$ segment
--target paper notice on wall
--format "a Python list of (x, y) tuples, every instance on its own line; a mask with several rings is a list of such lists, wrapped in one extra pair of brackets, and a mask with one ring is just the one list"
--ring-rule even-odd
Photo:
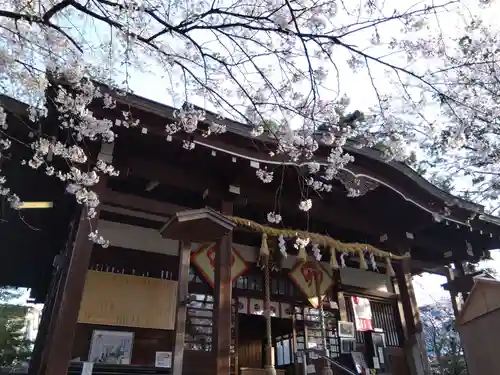
[(353, 307), (356, 327), (357, 331), (365, 331), (373, 329), (372, 324), (372, 315), (370, 303), (368, 299), (355, 296), (354, 295), (351, 299)]
[(378, 349), (378, 356), (381, 364), (384, 364), (385, 362), (384, 353), (382, 348), (380, 346)]
[(311, 364), (307, 365), (307, 372), (308, 374), (312, 374), (316, 373), (316, 369), (314, 364)]
[(155, 362), (155, 367), (164, 368), (171, 368), (172, 366), (172, 352), (168, 352), (158, 351), (157, 353), (156, 351)]
[(83, 362), (82, 367), (82, 375), (92, 375), (94, 362)]

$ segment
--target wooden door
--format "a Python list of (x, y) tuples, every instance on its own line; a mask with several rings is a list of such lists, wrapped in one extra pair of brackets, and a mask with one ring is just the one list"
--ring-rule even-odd
[(239, 342), (238, 353), (238, 363), (239, 367), (262, 368), (263, 363), (262, 352), (262, 341), (255, 339), (244, 339), (240, 338)]

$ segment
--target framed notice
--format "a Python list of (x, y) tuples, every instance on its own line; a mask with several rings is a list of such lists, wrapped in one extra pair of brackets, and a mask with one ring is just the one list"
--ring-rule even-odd
[(94, 330), (93, 332), (88, 360), (95, 363), (124, 364), (130, 364), (131, 360), (133, 340), (134, 336), (133, 332), (113, 331)]
[(338, 323), (338, 333), (339, 337), (344, 338), (354, 338), (355, 336), (355, 331), (354, 322), (340, 321)]

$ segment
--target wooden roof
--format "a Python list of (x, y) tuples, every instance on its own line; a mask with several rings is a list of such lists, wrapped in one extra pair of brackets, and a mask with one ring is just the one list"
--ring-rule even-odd
[[(196, 135), (179, 133), (175, 135), (171, 145), (165, 146), (165, 125), (175, 120), (173, 108), (134, 95), (118, 96), (117, 112), (128, 110), (141, 121), (139, 129), (118, 129), (119, 135), (115, 144), (114, 162), (122, 172), (111, 189), (160, 201), (171, 195), (177, 201), (180, 195), (198, 196), (200, 202), (187, 208), (202, 208), (204, 192), (209, 188), (219, 189), (230, 184), (240, 184), (242, 197), (249, 203), (241, 215), (261, 222), (265, 217), (250, 217), (253, 211), (264, 215), (271, 210), (279, 183), (262, 185), (256, 178), (251, 162), (278, 168), (287, 169), (285, 175), (289, 182), (282, 197), (282, 206), (290, 206), (287, 216), (293, 221), (297, 215), (296, 205), (300, 192), (292, 183), (300, 173), (301, 166), (279, 157), (269, 157), (271, 139), (265, 135), (257, 138), (250, 137), (250, 126), (227, 119), (216, 118), (214, 114), (208, 112), (206, 122), (214, 121), (226, 125), (227, 133), (206, 138)], [(443, 255), (452, 249), (456, 258), (474, 261), (484, 255), (484, 250), (500, 247), (500, 228), (498, 219), (485, 214), (482, 206), (455, 197), (435, 187), (402, 163), (385, 161), (377, 150), (356, 148), (352, 141), (345, 148), (355, 156), (355, 161), (347, 166), (343, 175), (346, 180), (354, 175), (377, 188), (358, 198), (346, 198), (345, 181), (334, 181), (334, 192), (316, 197), (322, 203), (313, 205), (312, 215), (314, 231), (330, 234), (339, 240), (368, 242), (383, 249), (383, 235), (398, 236), (411, 248), (414, 259), (446, 264), (452, 261)], [(0, 97), (0, 104), (18, 114), (26, 113), (26, 105), (7, 97)], [(166, 187), (159, 194), (148, 194), (142, 185), (155, 180)], [(180, 145), (185, 138), (199, 143), (195, 151), (184, 151)], [(323, 163), (326, 159), (329, 148), (323, 145), (317, 153), (316, 160)], [(432, 216), (436, 213), (442, 213), (445, 208), (451, 212), (442, 223), (437, 223)], [(305, 225), (301, 220), (287, 225), (298, 227)], [(471, 245), (475, 253), (469, 255), (467, 244)], [(415, 263), (416, 270), (424, 269)]]
[(459, 317), (457, 320), (457, 327), (459, 327), (475, 320), (476, 319), (496, 310), (500, 309), (500, 281), (491, 278), (479, 277), (474, 278), (474, 285), (463, 307)]

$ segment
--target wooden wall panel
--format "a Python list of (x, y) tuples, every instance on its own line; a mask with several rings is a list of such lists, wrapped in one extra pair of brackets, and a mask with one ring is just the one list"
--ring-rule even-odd
[(116, 326), (171, 330), (174, 330), (176, 303), (177, 285), (176, 281), (94, 271), (89, 271), (86, 280), (83, 299), (81, 303), (78, 321), (80, 323)]

